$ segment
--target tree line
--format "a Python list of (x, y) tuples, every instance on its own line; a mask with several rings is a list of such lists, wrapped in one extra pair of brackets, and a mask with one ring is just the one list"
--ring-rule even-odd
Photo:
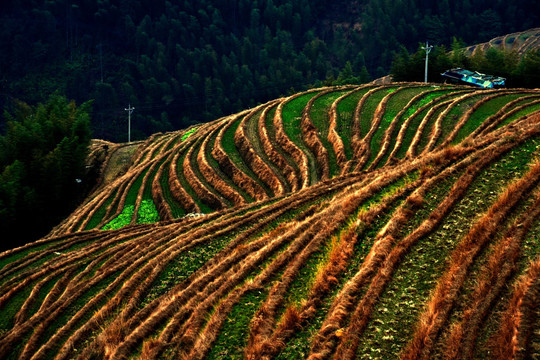
[[(0, 136), (0, 234), (12, 234), (0, 242), (0, 251), (24, 244), (30, 240), (35, 240), (49, 232), (52, 226), (56, 225), (76, 207), (86, 193), (93, 185), (91, 180), (86, 177), (85, 162), (91, 137), (90, 124), (91, 103), (87, 102), (79, 106), (60, 95), (53, 95), (44, 103), (37, 106), (32, 106), (18, 101), (13, 112), (3, 114), (7, 121), (5, 136)], [(6, 243), (8, 239), (14, 243)]]
[[(463, 68), (506, 78), (506, 87), (514, 87), (535, 88), (540, 87), (540, 49), (530, 51), (521, 58), (516, 52), (492, 47), (485, 51), (477, 50), (472, 57), (465, 54), (464, 42), (454, 39), (450, 49), (443, 45), (436, 45), (429, 54), (428, 69), (428, 81), (433, 82), (443, 81), (441, 74), (448, 69), (457, 68)], [(424, 80), (425, 62), (425, 52), (423, 44), (419, 44), (417, 51), (411, 54), (403, 47), (395, 56), (391, 66), (391, 73), (395, 81), (420, 81)]]

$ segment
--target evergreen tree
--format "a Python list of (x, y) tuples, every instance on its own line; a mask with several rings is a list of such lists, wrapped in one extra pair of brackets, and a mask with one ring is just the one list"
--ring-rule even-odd
[[(73, 102), (69, 102), (63, 97), (56, 95), (50, 98), (47, 103), (32, 107), (20, 102), (12, 114), (4, 114), (8, 121), (7, 133), (0, 137), (0, 232), (17, 232), (17, 238), (9, 237), (14, 243), (0, 243), (0, 248), (5, 249), (21, 245), (44, 235), (77, 205), (84, 193), (84, 189), (92, 186), (85, 183), (85, 164), (90, 137), (90, 117), (91, 103), (85, 103), (78, 107)], [(33, 226), (27, 226), (30, 221)]]
[(350, 62), (351, 61), (347, 61), (345, 65), (338, 75), (337, 84), (341, 85), (358, 83), (358, 78), (354, 76), (352, 66)]
[[(395, 52), (401, 52), (401, 45), (411, 54), (409, 61), (418, 60), (415, 54), (419, 42), (450, 47), (454, 36), (467, 44), (489, 41), (492, 37), (537, 26), (540, 21), (540, 3), (530, 0), (516, 0), (511, 3), (464, 0), (431, 2), (415, 0), (346, 2), (330, 3), (320, 0), (241, 0), (225, 1), (105, 0), (101, 1), (81, 0), (69, 3), (59, 0), (14, 2), (5, 0), (0, 15), (0, 109), (15, 97), (33, 104), (46, 101), (48, 96), (56, 91), (79, 102), (94, 97), (95, 121), (92, 125), (97, 137), (118, 141), (126, 140), (116, 126), (121, 119), (114, 113), (121, 112), (130, 103), (138, 107), (138, 120), (146, 119), (144, 131), (134, 132), (143, 138), (162, 128), (164, 111), (172, 129), (180, 129), (188, 117), (191, 122), (213, 120), (236, 103), (240, 107), (267, 101), (282, 94), (293, 85), (300, 91), (329, 78), (338, 76), (349, 60), (355, 78), (388, 74)], [(205, 104), (204, 80), (208, 77), (221, 80), (224, 94), (214, 98), (212, 107)], [(244, 65), (251, 71), (250, 82), (256, 91), (246, 91), (236, 76)], [(467, 68), (471, 62), (460, 55), (451, 62)], [(411, 80), (421, 80), (423, 76), (408, 72)], [(257, 88), (264, 82), (265, 89)]]
[(516, 74), (518, 78), (519, 84), (525, 87), (539, 87), (540, 81), (540, 50), (536, 50), (528, 53), (522, 60), (518, 66), (516, 70)]

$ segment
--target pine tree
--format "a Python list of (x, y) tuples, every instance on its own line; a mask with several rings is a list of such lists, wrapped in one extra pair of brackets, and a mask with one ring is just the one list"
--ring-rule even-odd
[[(21, 245), (30, 240), (34, 240), (44, 235), (73, 208), (83, 195), (78, 188), (76, 179), (85, 179), (85, 162), (91, 137), (90, 128), (90, 120), (91, 102), (77, 107), (74, 102), (69, 102), (63, 97), (54, 94), (46, 103), (31, 107), (19, 101), (13, 114), (6, 114), (8, 121), (8, 128), (5, 135), (0, 137), (0, 231), (17, 228), (19, 236), (14, 243), (0, 243), (0, 248), (5, 249)], [(29, 221), (33, 222), (31, 227), (26, 226)]]

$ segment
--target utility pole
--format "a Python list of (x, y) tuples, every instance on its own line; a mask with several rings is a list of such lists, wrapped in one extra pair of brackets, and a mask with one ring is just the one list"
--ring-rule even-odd
[(130, 143), (130, 131), (131, 115), (132, 113), (135, 108), (133, 106), (132, 108), (130, 104), (129, 103), (128, 108), (125, 108), (125, 111), (128, 111), (128, 143)]
[(431, 51), (433, 47), (432, 45), (428, 45), (428, 43), (426, 40), (426, 46), (421, 48), (426, 51), (425, 66), (425, 73), (424, 82), (427, 83), (428, 75), (428, 56)]

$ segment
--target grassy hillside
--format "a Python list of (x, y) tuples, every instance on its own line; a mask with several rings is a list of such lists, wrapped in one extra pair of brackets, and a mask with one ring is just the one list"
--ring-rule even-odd
[(535, 28), (525, 31), (509, 34), (502, 36), (496, 37), (488, 42), (468, 47), (466, 52), (470, 55), (474, 55), (476, 52), (481, 51), (486, 52), (488, 49), (493, 47), (497, 49), (512, 51), (516, 51), (521, 56), (529, 51), (537, 49), (540, 45), (540, 28)]
[[(540, 356), (538, 297), (540, 262), (540, 91), (519, 89), (479, 91), (471, 88), (413, 83), (319, 88), (284, 98), (184, 131), (156, 135), (139, 145), (125, 174), (103, 185), (47, 238), (0, 255), (0, 358), (67, 359), (75, 358), (298, 359), (536, 358)], [(111, 146), (109, 165), (113, 166), (116, 146)]]

